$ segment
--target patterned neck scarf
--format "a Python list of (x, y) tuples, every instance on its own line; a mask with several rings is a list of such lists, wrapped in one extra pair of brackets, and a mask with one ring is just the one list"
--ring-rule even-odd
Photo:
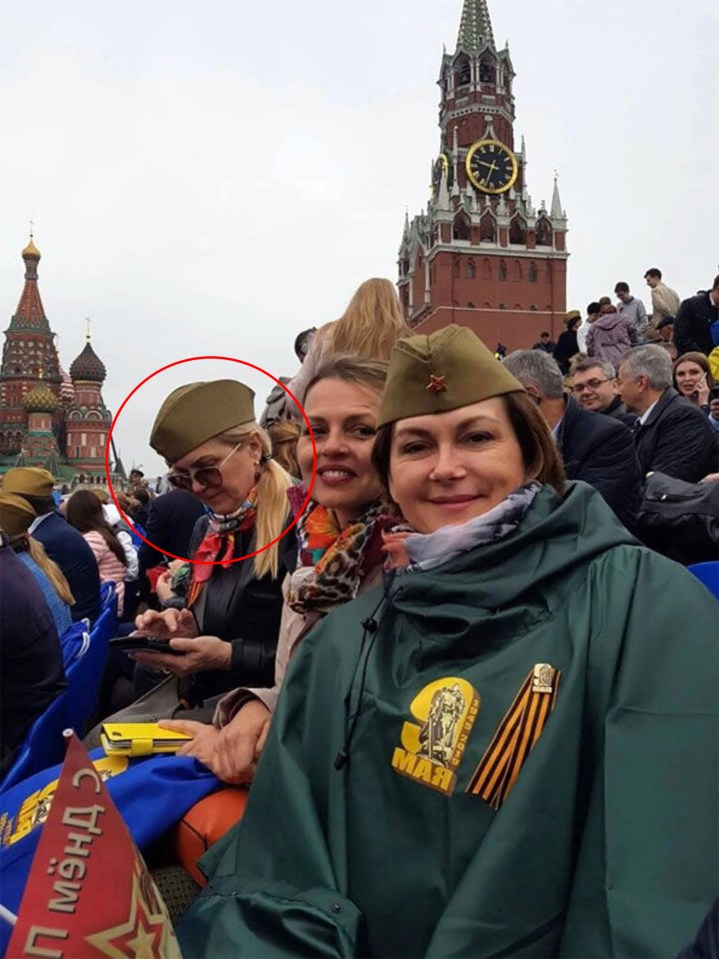
[(428, 534), (417, 533), (407, 526), (395, 527), (391, 532), (383, 534), (384, 548), (387, 555), (386, 567), (403, 573), (427, 570), (444, 564), (460, 554), (471, 550), (480, 545), (496, 542), (514, 531), (520, 524), (541, 486), (538, 482), (534, 481), (517, 488), (495, 507), (486, 513), (457, 526), (446, 526)]
[(256, 487), (253, 487), (242, 504), (233, 513), (224, 516), (211, 513), (207, 531), (192, 558), (192, 576), (187, 596), (187, 608), (191, 607), (197, 601), (206, 583), (211, 577), (215, 568), (212, 564), (219, 560), (223, 569), (228, 569), (233, 559), (236, 535), (243, 532), (254, 529), (257, 510), (256, 504), (257, 498)]
[(383, 552), (381, 532), (396, 525), (397, 517), (387, 515), (383, 502), (375, 501), (369, 505), (357, 520), (341, 529), (330, 511), (311, 500), (298, 522), (297, 533), (299, 544), (298, 566), (289, 581), (288, 603), (293, 610), (303, 612), (313, 609), (326, 611), (355, 597), (365, 576), (382, 561)]

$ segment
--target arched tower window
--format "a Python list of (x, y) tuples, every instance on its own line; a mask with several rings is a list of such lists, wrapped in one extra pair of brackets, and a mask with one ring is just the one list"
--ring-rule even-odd
[(471, 71), (470, 60), (466, 55), (462, 54), (456, 61), (454, 67), (455, 87), (468, 86), (471, 81)]
[(467, 263), (466, 270), (466, 275), (467, 279), (474, 279), (476, 275), (476, 271), (474, 259), (470, 259)]
[(469, 218), (464, 212), (460, 212), (455, 218), (453, 225), (453, 239), (466, 241), (470, 239), (470, 222)]
[(491, 213), (487, 210), (482, 217), (480, 223), (480, 241), (485, 241), (496, 242), (497, 233), (496, 228), (496, 223)]
[(509, 235), (509, 242), (513, 244), (526, 244), (526, 224), (520, 216), (515, 216), (510, 224)]
[(538, 277), (536, 264), (533, 261), (530, 265), (528, 272), (528, 278), (530, 282), (537, 282)]
[(552, 246), (552, 230), (550, 224), (546, 218), (542, 217), (537, 223), (536, 234), (536, 244), (539, 246)]
[(479, 65), (479, 75), (480, 83), (485, 84), (495, 84), (496, 80), (496, 69), (494, 61), (491, 56), (486, 54), (482, 56)]
[(498, 268), (498, 277), (500, 281), (506, 281), (507, 277), (507, 270), (506, 265), (503, 260), (501, 261)]

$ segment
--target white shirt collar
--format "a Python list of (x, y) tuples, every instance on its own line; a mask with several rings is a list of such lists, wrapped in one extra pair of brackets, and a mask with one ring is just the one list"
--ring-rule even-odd
[(659, 401), (657, 399), (638, 419), (638, 423), (642, 426), (645, 424), (651, 413)]
[(28, 535), (32, 535), (42, 522), (50, 516), (53, 515), (53, 511), (52, 511), (37, 517), (30, 526), (27, 531)]

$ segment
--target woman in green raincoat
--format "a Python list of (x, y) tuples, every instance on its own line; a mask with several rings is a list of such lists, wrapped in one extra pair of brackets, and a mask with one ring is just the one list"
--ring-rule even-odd
[(528, 395), (470, 331), (451, 326), (432, 335), (411, 337), (396, 346), (381, 406), (375, 460), (408, 524), (388, 536), (389, 570), (382, 585), (331, 614), (306, 638), (290, 669), (243, 820), (201, 863), (210, 882), (179, 927), (184, 956), (517, 956), (672, 956), (690, 941), (717, 891), (717, 604), (704, 587), (679, 566), (637, 545), (590, 486), (566, 483), (550, 433)]

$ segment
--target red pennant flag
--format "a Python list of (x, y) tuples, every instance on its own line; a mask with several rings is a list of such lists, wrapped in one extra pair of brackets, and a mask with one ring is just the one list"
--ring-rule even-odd
[(126, 827), (105, 786), (80, 741), (72, 733), (54, 799), (37, 848), (7, 953), (11, 957), (47, 957), (51, 959), (130, 959), (182, 959), (167, 910)]

